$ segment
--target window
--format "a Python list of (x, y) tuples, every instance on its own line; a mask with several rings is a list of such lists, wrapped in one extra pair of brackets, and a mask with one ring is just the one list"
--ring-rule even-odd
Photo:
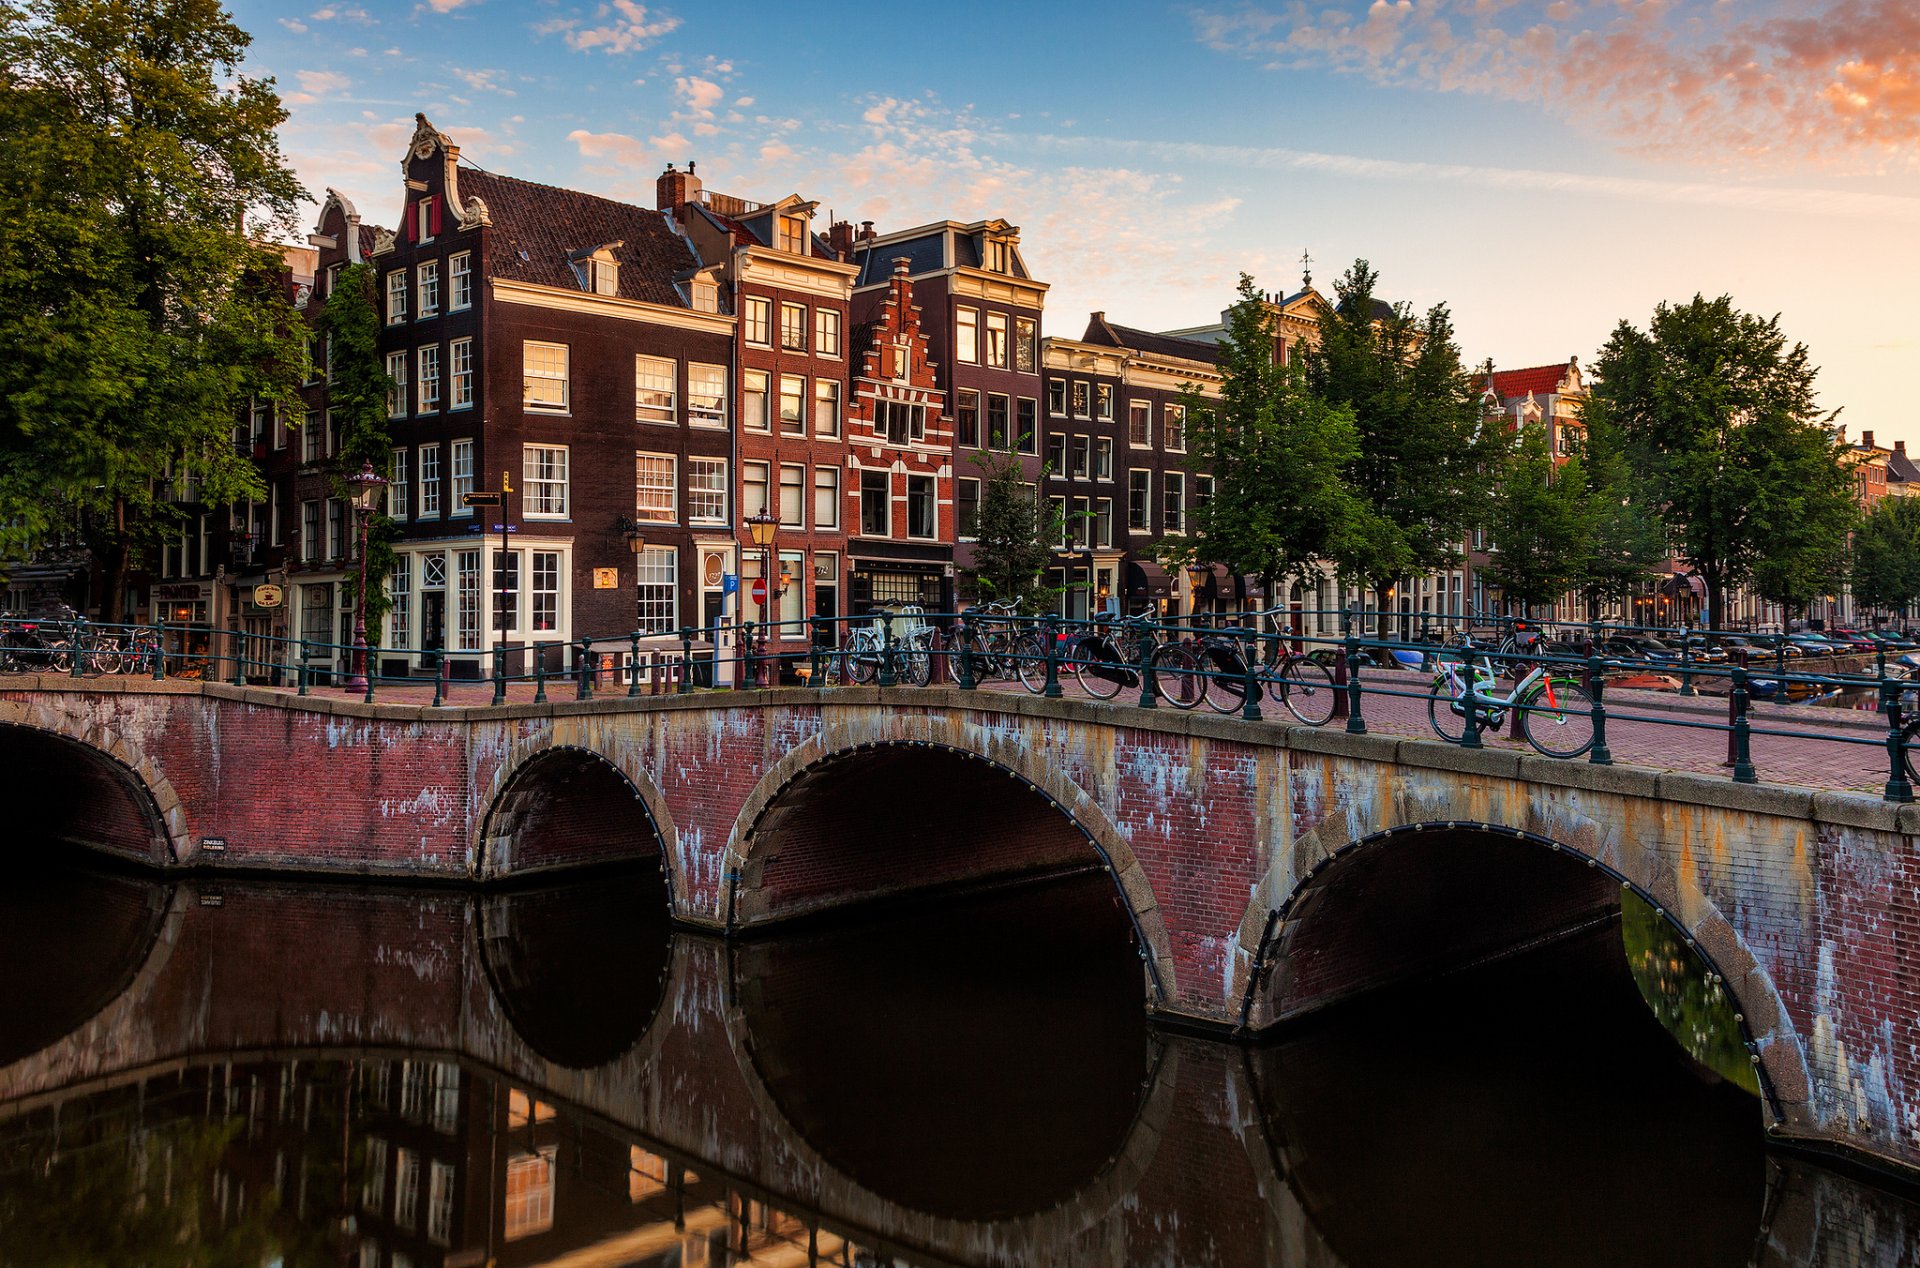
[(532, 551), (531, 556), (531, 631), (536, 632), (549, 632), (558, 630), (561, 607), (561, 553), (552, 551)]
[(1098, 481), (1110, 481), (1113, 477), (1113, 460), (1114, 446), (1111, 438), (1099, 437), (1094, 442), (1092, 478)]
[(1128, 527), (1130, 532), (1137, 533), (1150, 532), (1151, 470), (1134, 469), (1129, 471), (1128, 511)]
[(467, 338), (453, 340), (450, 346), (451, 376), (450, 408), (455, 409), (471, 408), (473, 400), (472, 340)]
[(385, 1207), (385, 1187), (387, 1155), (387, 1143), (384, 1139), (369, 1137), (366, 1144), (366, 1176), (360, 1194), (360, 1207), (376, 1214), (383, 1214)]
[(492, 600), (494, 615), (493, 628), (503, 635), (518, 628), (519, 621), (519, 597), (521, 586), (521, 557), (518, 551), (496, 552), (493, 557)]
[(883, 399), (875, 401), (875, 431), (890, 443), (904, 445), (924, 438), (926, 406), (919, 404)]
[(936, 535), (937, 521), (936, 492), (936, 481), (934, 476), (909, 475), (907, 481), (907, 536), (915, 538), (931, 539)]
[(744, 337), (747, 343), (759, 346), (771, 346), (771, 301), (761, 297), (747, 297), (744, 302)]
[(980, 444), (979, 415), (979, 393), (972, 389), (961, 389), (956, 394), (956, 445), (964, 449), (977, 449)]
[(636, 457), (636, 519), (644, 523), (672, 524), (677, 522), (676, 459), (670, 455), (638, 453)]
[(779, 473), (780, 482), (778, 515), (780, 524), (784, 527), (805, 529), (805, 500), (806, 468), (800, 465), (782, 464)]
[(770, 511), (769, 490), (770, 466), (767, 462), (751, 461), (743, 463), (743, 501), (741, 507), (741, 516), (743, 520), (751, 516)]
[(1036, 398), (1016, 398), (1017, 449), (1020, 453), (1038, 455), (1039, 440), (1037, 428), (1038, 404)]
[(806, 254), (806, 219), (798, 216), (778, 216), (777, 220), (778, 248), (785, 252), (796, 254)]
[(389, 381), (387, 400), (389, 417), (404, 417), (408, 411), (408, 382), (409, 358), (407, 352), (389, 352), (386, 357), (386, 371)]
[(1098, 498), (1094, 504), (1094, 521), (1095, 545), (1104, 548), (1110, 548), (1113, 544), (1113, 502), (1111, 498)]
[(691, 307), (696, 311), (711, 313), (719, 313), (719, 288), (713, 281), (695, 280), (690, 285)]
[(815, 355), (836, 357), (841, 355), (841, 315), (836, 309), (818, 307), (815, 311)]
[(432, 1083), (431, 1124), (434, 1130), (443, 1134), (452, 1135), (457, 1131), (459, 1115), (460, 1068), (451, 1062), (434, 1062), (431, 1068)]
[(1050, 416), (1064, 416), (1067, 411), (1067, 394), (1065, 381), (1060, 379), (1048, 379), (1046, 388), (1048, 412)]
[(394, 1223), (404, 1229), (411, 1230), (416, 1226), (419, 1193), (420, 1171), (419, 1155), (415, 1151), (403, 1148), (397, 1150), (397, 1172)]
[(569, 406), (568, 345), (525, 341), (523, 345), (523, 392), (525, 406), (530, 409), (565, 411)]
[(450, 516), (463, 516), (472, 514), (472, 508), (466, 504), (466, 497), (474, 491), (474, 443), (470, 438), (451, 441), (450, 452), (450, 485), (448, 493), (449, 511)]
[(1089, 384), (1084, 381), (1075, 381), (1072, 385), (1072, 412), (1074, 417), (1083, 419), (1089, 417)]
[(388, 500), (389, 514), (396, 520), (404, 521), (408, 519), (410, 502), (409, 451), (403, 448), (392, 449), (391, 479), (388, 490)]
[(1095, 401), (1096, 417), (1103, 421), (1112, 421), (1114, 417), (1114, 389), (1112, 385), (1103, 383), (1095, 386)]
[(438, 214), (437, 199), (430, 197), (418, 199), (415, 205), (416, 222), (415, 227), (416, 240), (423, 243), (431, 241), (438, 226)]
[(743, 372), (742, 426), (746, 429), (763, 432), (770, 430), (769, 406), (770, 376), (766, 371), (748, 370)]
[(324, 455), (324, 433), (322, 416), (319, 411), (308, 411), (305, 416), (302, 432), (302, 462), (307, 463), (318, 462)]
[(417, 350), (419, 374), (418, 393), (418, 412), (438, 411), (440, 404), (440, 375), (441, 365), (439, 344), (422, 346)]
[(455, 1184), (455, 1168), (450, 1164), (436, 1160), (431, 1162), (427, 1222), (427, 1237), (441, 1246), (451, 1245), (453, 1208)]
[(441, 454), (439, 444), (429, 444), (420, 446), (419, 461), (419, 517), (424, 518), (439, 518), (441, 514)]
[(418, 265), (416, 272), (417, 315), (421, 320), (438, 315), (440, 303), (440, 278), (438, 261), (428, 261)]
[(696, 363), (688, 363), (687, 417), (691, 426), (726, 427), (727, 371), (723, 366)]
[(676, 364), (672, 359), (635, 355), (636, 392), (635, 399), (635, 419), (641, 421), (673, 424), (676, 420), (675, 406), (676, 388)]
[(890, 535), (891, 472), (884, 470), (862, 470), (861, 475), (861, 530), (864, 535), (882, 537)]
[(958, 537), (965, 539), (976, 537), (981, 484), (979, 478), (961, 477), (955, 481), (956, 510)]
[(1186, 447), (1185, 431), (1186, 413), (1185, 406), (1170, 403), (1163, 406), (1163, 445), (1168, 452), (1184, 452)]
[(1010, 261), (1009, 244), (1003, 239), (988, 239), (985, 244), (986, 254), (986, 268), (990, 271), (1001, 273), (1009, 273)]
[(480, 616), (480, 564), (481, 552), (477, 550), (456, 551), (456, 650), (466, 651), (477, 650), (481, 647)]
[(1182, 472), (1163, 472), (1163, 530), (1168, 533), (1183, 533), (1185, 529), (1185, 477)]
[(956, 358), (960, 363), (975, 364), (979, 363), (978, 310), (961, 306), (956, 313)]
[(785, 351), (805, 351), (807, 346), (807, 308), (800, 304), (784, 302), (780, 305), (781, 346)]
[[(268, 515), (269, 545), (280, 546), (283, 541), (282, 514), (282, 486), (278, 481), (270, 486), (270, 497)], [(9, 609), (18, 610), (25, 605), (21, 604), (9, 604)], [(404, 476), (404, 467), (399, 469), (399, 475)], [(405, 500), (403, 496), (400, 504), (404, 510)]]
[(1066, 438), (1063, 433), (1051, 432), (1047, 434), (1046, 451), (1046, 463), (1054, 478), (1066, 478)]
[(1214, 491), (1214, 477), (1210, 475), (1195, 475), (1194, 500), (1193, 505), (1196, 510), (1211, 501)]
[(723, 458), (690, 457), (687, 461), (687, 510), (689, 523), (725, 524), (727, 520), (727, 460)]
[(1151, 448), (1151, 402), (1140, 400), (1134, 400), (1129, 402), (1129, 445), (1133, 448)]
[(1085, 497), (1075, 497), (1073, 501), (1073, 513), (1067, 527), (1073, 545), (1079, 548), (1086, 548), (1091, 544), (1093, 528), (1091, 507), (1089, 499)]
[(816, 379), (814, 383), (814, 425), (816, 434), (823, 437), (837, 437), (840, 433), (840, 385), (836, 380)]
[(992, 448), (1012, 449), (1010, 432), (1010, 398), (1001, 394), (987, 394), (987, 445)]
[(449, 263), (449, 278), (450, 284), (449, 311), (458, 311), (470, 308), (472, 299), (471, 253), (462, 252), (451, 256)]
[(803, 435), (805, 431), (804, 403), (807, 387), (806, 378), (796, 375), (781, 375), (780, 380), (779, 414), (781, 433), (791, 435)]
[(507, 1159), (503, 1224), (503, 1240), (510, 1242), (548, 1231), (553, 1225), (556, 1145), (545, 1145), (536, 1152), (515, 1154)]
[(1085, 435), (1076, 435), (1072, 440), (1069, 459), (1072, 478), (1076, 480), (1085, 480), (1089, 478), (1091, 463), (1091, 438)]
[(825, 530), (838, 529), (840, 520), (839, 504), (840, 500), (839, 468), (835, 467), (815, 467), (814, 472), (814, 524), (816, 529)]
[(529, 445), (523, 446), (523, 514), (529, 518), (566, 518), (569, 513), (569, 449), (564, 446)]
[(387, 305), (386, 320), (389, 325), (402, 323), (405, 319), (407, 308), (407, 278), (404, 270), (397, 270), (387, 274)]
[(1059, 539), (1054, 545), (1063, 549), (1070, 547), (1072, 543), (1072, 525), (1067, 513), (1067, 498), (1057, 495), (1048, 497), (1048, 518), (1042, 523), (1043, 531), (1050, 531), (1052, 525), (1058, 525)]
[(668, 634), (678, 628), (677, 548), (671, 546), (659, 547), (648, 546), (636, 559), (636, 608), (638, 629), (644, 634)]
[[(302, 503), (302, 528), (300, 546), (300, 555), (303, 562), (316, 562), (320, 557), (321, 512), (319, 500), (307, 500)], [(163, 575), (171, 575), (172, 570), (163, 568)]]
[(608, 256), (597, 254), (580, 265), (583, 286), (594, 294), (602, 296), (617, 296), (619, 263)]
[(987, 313), (987, 330), (986, 363), (990, 368), (1007, 368), (1009, 364), (1008, 355), (1008, 317), (1002, 313)]
[(1037, 323), (1033, 318), (1015, 318), (1015, 369), (1021, 372), (1034, 373), (1037, 369), (1037, 352), (1038, 348)]

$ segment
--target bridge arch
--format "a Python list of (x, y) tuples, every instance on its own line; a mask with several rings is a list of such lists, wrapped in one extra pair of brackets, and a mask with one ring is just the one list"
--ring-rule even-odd
[[(1259, 1028), (1284, 1018), (1285, 1004), (1274, 999), (1272, 983), (1288, 953), (1289, 936), (1313, 917), (1310, 909), (1355, 863), (1396, 849), (1446, 836), (1475, 835), (1521, 847), (1511, 856), (1585, 868), (1591, 875), (1586, 894), (1634, 892), (1661, 917), (1723, 982), (1735, 1004), (1747, 1049), (1752, 1056), (1770, 1123), (1801, 1125), (1808, 1116), (1807, 1091), (1812, 1086), (1804, 1047), (1776, 985), (1733, 926), (1691, 878), (1679, 875), (1654, 850), (1622, 839), (1585, 816), (1562, 806), (1546, 821), (1524, 829), (1464, 814), (1457, 818), (1414, 818), (1353, 836), (1351, 819), (1340, 815), (1324, 820), (1274, 863), (1241, 924), (1234, 987), (1240, 1002), (1241, 1027)], [(1568, 920), (1578, 914), (1569, 907), (1554, 914)]]
[(550, 732), (521, 739), (508, 750), (484, 793), (485, 810), (471, 854), (470, 873), (478, 880), (496, 880), (585, 864), (622, 862), (657, 857), (668, 877), (670, 901), (678, 911), (681, 900), (672, 863), (676, 829), (660, 790), (642, 767), (586, 745), (558, 742)]
[[(1177, 976), (1170, 938), (1152, 886), (1123, 833), (1092, 796), (1018, 746), (1002, 746), (990, 754), (946, 733), (922, 736), (900, 730), (882, 735), (828, 728), (791, 749), (760, 778), (736, 818), (726, 849), (723, 925), (727, 932), (782, 921), (836, 904), (824, 890), (781, 896), (768, 879), (783, 832), (816, 839), (834, 826), (833, 816), (823, 813), (835, 794), (847, 797), (862, 774), (870, 785), (891, 772), (895, 780), (883, 790), (894, 797), (910, 786), (910, 775), (959, 781), (941, 786), (947, 842), (984, 831), (1004, 838), (1017, 828), (1038, 828), (1048, 834), (1043, 849), (1024, 869), (1013, 844), (990, 861), (975, 857), (929, 883), (901, 886), (897, 892), (992, 879), (1067, 864), (1070, 852), (1091, 849), (1117, 888), (1145, 962), (1154, 1007), (1178, 998)], [(853, 901), (881, 897), (873, 876), (842, 873), (834, 880), (838, 901), (846, 901), (846, 882), (857, 879), (870, 887)], [(887, 818), (870, 804), (857, 816), (868, 831)], [(870, 851), (869, 863), (883, 857)]]
[(17, 827), (157, 867), (191, 857), (188, 829), (179, 796), (157, 765), (133, 744), (85, 716), (58, 711), (49, 702), (0, 701), (0, 791), (10, 784), (33, 787), (33, 796), (10, 799)]

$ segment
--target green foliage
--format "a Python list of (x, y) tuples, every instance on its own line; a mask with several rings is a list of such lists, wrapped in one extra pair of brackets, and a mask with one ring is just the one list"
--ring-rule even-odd
[(1378, 273), (1364, 260), (1358, 260), (1336, 283), (1336, 303), (1321, 314), (1320, 345), (1308, 355), (1308, 382), (1321, 401), (1351, 410), (1358, 444), (1346, 467), (1346, 480), (1374, 517), (1351, 563), (1381, 595), (1401, 575), (1431, 573), (1456, 563), (1460, 544), (1483, 510), (1485, 480), (1479, 397), (1461, 363), (1448, 307), (1436, 304), (1420, 319), (1404, 306), (1390, 308), (1375, 297)]
[(1557, 469), (1543, 422), (1533, 421), (1503, 439), (1492, 469), (1491, 496), (1485, 518), (1491, 541), (1486, 577), (1500, 585), (1506, 598), (1528, 609), (1552, 604), (1582, 579), (1583, 564), (1590, 552), (1591, 503), (1581, 460), (1575, 456)]
[(1622, 941), (1630, 972), (1642, 996), (1665, 1029), (1697, 1061), (1731, 1083), (1758, 1096), (1759, 1083), (1747, 1051), (1734, 1003), (1722, 984), (1673, 927), (1638, 895), (1628, 890), (1622, 894)]
[(1223, 563), (1234, 573), (1259, 575), (1272, 595), (1282, 580), (1305, 580), (1317, 575), (1319, 560), (1332, 560), (1347, 573), (1360, 573), (1392, 537), (1388, 527), (1354, 495), (1341, 474), (1356, 459), (1359, 440), (1350, 411), (1313, 395), (1300, 368), (1275, 364), (1272, 324), (1260, 291), (1242, 274), (1236, 302), (1230, 309), (1219, 365), (1224, 378), (1218, 400), (1205, 398), (1191, 385), (1183, 394), (1188, 420), (1189, 465), (1214, 474), (1214, 495), (1190, 513), (1187, 537), (1162, 541), (1158, 552), (1171, 563)]
[[(392, 479), (392, 438), (389, 430), (387, 400), (393, 385), (378, 347), (381, 319), (377, 299), (377, 274), (371, 266), (356, 263), (339, 274), (319, 324), (330, 349), (329, 404), (342, 432), (341, 450), (327, 472), (335, 497), (348, 498), (352, 494), (345, 478), (369, 466), (383, 478)], [(368, 528), (366, 617), (369, 642), (377, 645), (385, 614), (392, 608), (386, 584), (395, 566), (398, 527), (387, 514), (374, 514)], [(345, 582), (349, 596), (358, 585), (356, 573)]]
[(1854, 599), (1870, 607), (1899, 612), (1904, 616), (1920, 598), (1920, 499), (1892, 497), (1882, 499), (1863, 520), (1853, 539), (1850, 576)]
[(978, 597), (1019, 603), (1031, 613), (1045, 610), (1059, 590), (1042, 584), (1042, 578), (1053, 560), (1053, 546), (1064, 539), (1063, 517), (1048, 503), (1039, 503), (1035, 487), (1026, 483), (1018, 457), (981, 452), (974, 454), (973, 461), (982, 473), (982, 492), (977, 512), (974, 563), (964, 574)]
[(1667, 556), (1665, 528), (1647, 496), (1637, 486), (1625, 457), (1622, 438), (1597, 418), (1588, 419), (1580, 455), (1587, 488), (1587, 542), (1576, 585), (1587, 601), (1589, 618), (1597, 620), (1603, 604), (1625, 601), (1655, 574)]
[(1814, 407), (1814, 369), (1802, 344), (1788, 348), (1777, 321), (1738, 311), (1726, 296), (1711, 301), (1697, 295), (1686, 304), (1658, 306), (1646, 332), (1622, 321), (1596, 360), (1598, 382), (1584, 410), (1590, 428), (1618, 435), (1629, 468), (1652, 505), (1659, 508), (1672, 547), (1705, 581), (1712, 624), (1720, 621), (1729, 589), (1751, 579), (1781, 598), (1803, 595), (1835, 566), (1834, 548), (1851, 516), (1851, 468), (1843, 447)]
[(257, 470), (231, 443), (236, 419), (251, 397), (292, 402), (304, 359), (275, 251), (257, 244), (260, 237), (292, 231), (300, 186), (280, 157), (275, 130), (285, 117), (271, 82), (238, 73), (249, 38), (213, 0), (159, 0), (134, 6), (76, 0), (22, 0), (0, 8), (0, 293), (0, 521), (15, 524), (11, 550), (28, 550), (68, 522), (83, 528), (106, 575), (108, 616), (117, 618), (125, 573), (141, 548), (178, 524), (165, 498), (167, 479), (194, 481), (200, 501), (218, 505), (262, 493)]

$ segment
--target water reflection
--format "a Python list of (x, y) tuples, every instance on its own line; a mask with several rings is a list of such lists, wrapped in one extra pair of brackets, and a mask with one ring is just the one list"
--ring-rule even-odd
[[(1411, 991), (1351, 1004), (1260, 1050), (1150, 1034), (1142, 1019), (1140, 964), (1103, 880), (1075, 881), (735, 948), (661, 931), (664, 900), (647, 877), (606, 878), (482, 898), (279, 886), (190, 888), (156, 943), (169, 889), (140, 880), (54, 873), (8, 891), (0, 957), (16, 974), (5, 1019), (11, 1041), (54, 1045), (0, 1067), (0, 1264), (468, 1265), (861, 1263), (1290, 1265), (1790, 1263), (1897, 1260), (1920, 1225), (1913, 1207), (1874, 1189), (1762, 1151), (1756, 1101), (1698, 1066), (1662, 1032), (1637, 997), (1616, 928)], [(326, 940), (238, 937), (270, 917), (274, 928), (326, 930)], [(353, 998), (380, 1008), (372, 1019), (338, 1011)]]

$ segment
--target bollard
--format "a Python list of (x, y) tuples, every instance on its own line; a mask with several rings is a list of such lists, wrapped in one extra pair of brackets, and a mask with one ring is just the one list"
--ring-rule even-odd
[(956, 624), (952, 645), (957, 659), (957, 679), (959, 689), (969, 691), (978, 690), (973, 670), (974, 652), (972, 632), (961, 618)]
[(1259, 654), (1259, 637), (1257, 633), (1251, 636), (1247, 653), (1243, 663), (1243, 705), (1241, 715), (1247, 721), (1263, 721), (1260, 698), (1264, 688), (1257, 674), (1256, 664)]
[(639, 679), (641, 661), (640, 642), (640, 635), (637, 630), (630, 635), (629, 674), (629, 685), (627, 693), (629, 698), (636, 697), (641, 694)]
[(1612, 765), (1613, 760), (1605, 733), (1606, 715), (1603, 702), (1604, 680), (1604, 664), (1597, 655), (1589, 655), (1586, 670), (1589, 692), (1592, 700), (1591, 713), (1594, 731), (1593, 743), (1589, 753), (1589, 764)]
[(592, 640), (583, 636), (577, 643), (576, 652), (576, 700), (589, 700), (593, 698)]
[(1732, 777), (1735, 782), (1756, 783), (1757, 777), (1751, 760), (1750, 745), (1750, 724), (1747, 717), (1749, 698), (1745, 670), (1736, 668), (1733, 672), (1733, 685), (1730, 695), (1730, 708), (1733, 714), (1730, 733), (1731, 746), (1730, 763), (1733, 769)]
[(1042, 626), (1045, 643), (1045, 684), (1042, 694), (1045, 699), (1061, 699), (1064, 693), (1058, 678), (1059, 659), (1058, 650), (1059, 641), (1058, 618), (1049, 613), (1043, 621)]
[(1463, 688), (1460, 700), (1463, 707), (1464, 724), (1461, 744), (1462, 748), (1477, 749), (1483, 748), (1478, 701), (1478, 677), (1472, 658), (1472, 650), (1468, 648), (1463, 657), (1461, 668), (1463, 675)]
[[(1367, 734), (1367, 728), (1363, 718), (1361, 696), (1362, 690), (1359, 642), (1357, 636), (1349, 632), (1345, 639), (1345, 662), (1347, 673), (1347, 718), (1345, 730), (1347, 734)], [(1471, 691), (1471, 667), (1469, 663), (1469, 691)]]
[(1681, 686), (1677, 694), (1682, 697), (1694, 697), (1698, 694), (1693, 685), (1691, 659), (1691, 638), (1683, 628), (1682, 637)]
[(546, 685), (547, 671), (545, 649), (549, 643), (537, 642), (533, 644), (535, 655), (534, 673), (536, 688), (533, 703), (547, 703)]
[(682, 644), (682, 656), (677, 684), (677, 694), (690, 694), (693, 690), (690, 670), (692, 662), (692, 630), (684, 627), (679, 633)]
[[(164, 680), (166, 675), (165, 666), (165, 622), (163, 618), (155, 624), (155, 640), (150, 653), (152, 661), (152, 678), (156, 681)], [(304, 688), (300, 694), (305, 694)]]
[(1139, 673), (1142, 689), (1138, 707), (1149, 709), (1158, 708), (1157, 689), (1151, 653), (1155, 650), (1155, 641), (1147, 624), (1143, 622), (1139, 634)]
[[(231, 685), (242, 688), (245, 684), (246, 648), (244, 635), (236, 635), (234, 641), (235, 652), (234, 659), (234, 669)], [(372, 653), (370, 648), (368, 652), (370, 670)], [(371, 681), (371, 673), (368, 680)]]
[[(310, 671), (310, 649), (305, 639), (300, 642), (299, 660), (297, 671), (297, 695), (302, 696), (309, 695)], [(162, 652), (161, 660), (164, 660), (164, 652)]]
[(363, 703), (370, 704), (375, 703), (375, 697), (377, 674), (371, 649), (369, 649), (364, 674), (366, 685), (363, 697)]
[(436, 664), (434, 671), (434, 695), (431, 703), (432, 707), (439, 707), (444, 704), (449, 662), (446, 656), (442, 654)]
[[(1349, 692), (1348, 687), (1347, 658), (1344, 650), (1333, 657), (1333, 684), (1334, 692), (1331, 719), (1345, 719), (1348, 715)], [(1341, 609), (1341, 634), (1344, 642), (1351, 634), (1351, 614), (1347, 609)]]
[(881, 664), (876, 685), (883, 687), (890, 687), (896, 685), (897, 679), (895, 668), (895, 643), (893, 629), (893, 613), (883, 613), (883, 643)]
[(493, 693), (491, 702), (495, 707), (506, 703), (505, 646), (497, 643), (492, 650), (492, 671)]
[(816, 616), (808, 619), (809, 655), (808, 684), (818, 689), (824, 689), (827, 684), (823, 675), (822, 645), (827, 631), (827, 622), (825, 618)]
[[(1884, 800), (1897, 803), (1912, 803), (1915, 798), (1913, 786), (1906, 773), (1903, 715), (1900, 702), (1901, 690), (1896, 682), (1885, 679), (1883, 674), (1881, 689), (1881, 707), (1888, 719), (1887, 744), (1889, 777), (1884, 789)], [(1881, 666), (1884, 671), (1884, 653)]]

